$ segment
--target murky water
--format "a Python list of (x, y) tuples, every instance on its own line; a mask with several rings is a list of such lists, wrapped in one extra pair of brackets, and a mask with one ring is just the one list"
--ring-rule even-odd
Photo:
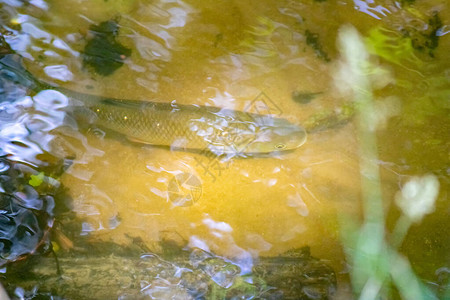
[[(6, 41), (23, 57), (26, 68), (42, 81), (80, 92), (117, 98), (216, 106), (245, 111), (276, 115), (301, 125), (322, 111), (341, 111), (349, 96), (339, 86), (343, 84), (337, 74), (340, 57), (336, 43), (339, 27), (350, 22), (367, 40), (377, 28), (387, 28), (391, 32), (387, 37), (412, 36), (416, 43), (415, 60), (406, 54), (388, 55), (402, 49), (393, 45), (372, 61), (386, 71), (378, 85), (373, 87), (377, 103), (386, 110), (384, 125), (378, 127), (378, 148), (385, 212), (393, 225), (399, 213), (394, 204), (395, 194), (410, 177), (434, 173), (440, 181), (440, 191), (434, 212), (412, 228), (402, 248), (416, 271), (425, 281), (436, 282), (435, 271), (449, 264), (450, 243), (448, 238), (449, 136), (450, 41), (448, 32), (450, 19), (449, 7), (441, 1), (418, 1), (414, 4), (385, 1), (236, 1), (98, 1), (67, 0), (63, 1), (3, 1), (1, 8), (8, 28), (15, 33)], [(128, 244), (132, 238), (139, 238), (151, 249), (162, 240), (175, 235), (180, 246), (198, 247), (226, 257), (247, 270), (259, 256), (274, 256), (291, 249), (308, 245), (315, 256), (327, 259), (338, 275), (338, 296), (349, 292), (348, 269), (340, 236), (340, 217), (346, 216), (356, 220), (362, 219), (360, 157), (357, 124), (352, 121), (309, 134), (306, 144), (294, 151), (265, 157), (235, 158), (225, 161), (207, 153), (178, 151), (130, 142), (101, 128), (77, 129), (64, 118), (65, 97), (45, 90), (32, 98), (22, 98), (22, 107), (33, 107), (33, 113), (17, 113), (15, 135), (19, 127), (34, 131), (34, 137), (25, 130), (21, 142), (36, 147), (31, 149), (12, 143), (2, 131), (3, 147), (18, 159), (39, 164), (38, 154), (45, 151), (59, 158), (73, 157), (73, 163), (60, 179), (73, 197), (73, 210), (82, 221), (82, 234), (92, 239)], [(132, 53), (123, 59), (123, 65), (110, 75), (104, 77), (82, 63), (86, 44), (92, 37), (89, 27), (108, 20), (116, 20), (120, 29), (117, 40)], [(441, 21), (438, 32), (432, 30), (430, 21), (436, 12)], [(439, 34), (439, 45), (433, 49), (427, 36)], [(293, 92), (315, 95), (300, 101), (293, 99)]]

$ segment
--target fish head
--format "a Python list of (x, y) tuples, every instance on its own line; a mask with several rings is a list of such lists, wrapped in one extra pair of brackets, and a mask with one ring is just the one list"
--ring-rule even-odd
[(269, 153), (296, 149), (303, 145), (306, 141), (307, 134), (303, 127), (291, 123), (285, 119), (266, 116), (262, 116), (255, 119), (255, 122), (257, 130), (255, 133), (255, 138), (246, 145), (244, 153)]

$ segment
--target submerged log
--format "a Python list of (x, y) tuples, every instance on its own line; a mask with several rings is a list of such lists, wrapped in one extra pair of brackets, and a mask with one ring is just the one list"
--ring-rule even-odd
[(251, 274), (242, 274), (240, 266), (230, 261), (199, 249), (195, 249), (170, 259), (164, 259), (156, 254), (132, 255), (114, 254), (104, 255), (80, 253), (60, 255), (56, 261), (54, 257), (35, 257), (33, 262), (25, 267), (13, 267), (7, 274), (2, 276), (2, 281), (11, 296), (19, 292), (23, 295), (25, 290), (38, 296), (48, 295), (57, 296), (67, 299), (212, 299), (247, 299), (251, 298), (266, 299), (328, 299), (336, 290), (336, 279), (334, 271), (322, 260), (310, 256), (308, 247), (303, 248), (277, 257), (262, 258), (254, 267)]

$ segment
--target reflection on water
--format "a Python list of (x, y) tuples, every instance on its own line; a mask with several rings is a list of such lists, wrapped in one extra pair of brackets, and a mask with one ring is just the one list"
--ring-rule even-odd
[(66, 97), (60, 93), (50, 90), (45, 90), (32, 97), (25, 96), (12, 103), (6, 102), (2, 103), (2, 114), (3, 116), (0, 131), (4, 151), (10, 154), (14, 160), (21, 161), (27, 163), (37, 163), (39, 161), (37, 156), (46, 152), (51, 152), (51, 142), (54, 138), (50, 131), (63, 125), (64, 121), (65, 113), (62, 109), (66, 107), (68, 101)]
[[(307, 143), (294, 151), (253, 158), (219, 157), (210, 152), (227, 152), (204, 145), (195, 152), (179, 151), (194, 139), (181, 129), (168, 141), (157, 128), (151, 135), (165, 141), (156, 144), (171, 145), (173, 150), (130, 142), (123, 137), (130, 133), (113, 128), (124, 135), (117, 135), (105, 129), (107, 122), (119, 123), (106, 108), (118, 112), (114, 107), (98, 108), (105, 111), (103, 128), (75, 122), (70, 113), (74, 109), (65, 91), (43, 90), (35, 94), (22, 86), (14, 73), (4, 68), (0, 70), (1, 81), (0, 126), (1, 148), (15, 160), (41, 166), (46, 155), (74, 160), (61, 179), (73, 198), (73, 210), (82, 221), (81, 234), (92, 239), (127, 244), (130, 237), (139, 238), (151, 248), (163, 238), (163, 232), (175, 232), (182, 237), (182, 245), (221, 255), (240, 268), (243, 274), (249, 273), (258, 257), (276, 255), (308, 244), (316, 255), (328, 259), (338, 273), (347, 274), (339, 233), (338, 217), (345, 214), (356, 220), (362, 218), (358, 139), (352, 117), (355, 109), (348, 109), (350, 94), (344, 84), (354, 84), (356, 79), (348, 73), (339, 73), (340, 57), (336, 45), (337, 29), (348, 21), (356, 26), (378, 57), (368, 57), (368, 75), (374, 83), (377, 130), (379, 137), (379, 165), (382, 169), (382, 184), (386, 209), (390, 206), (405, 177), (435, 173), (442, 184), (435, 214), (430, 216), (430, 224), (442, 219), (446, 208), (445, 195), (448, 191), (448, 114), (448, 67), (449, 35), (444, 33), (449, 21), (448, 9), (432, 3), (402, 4), (386, 1), (342, 1), (336, 4), (328, 1), (242, 1), (226, 2), (196, 1), (68, 1), (38, 1), (22, 4), (11, 1), (0, 4), (6, 41), (25, 59), (25, 68), (42, 81), (82, 93), (107, 97), (169, 103), (176, 109), (189, 105), (225, 108), (215, 113), (219, 121), (206, 117), (187, 117), (186, 128), (211, 144), (230, 144), (240, 152), (244, 149), (259, 149), (257, 143), (275, 139), (271, 132), (245, 135), (255, 124), (275, 127), (274, 116), (295, 125), (307, 123), (326, 130), (309, 131)], [(116, 19), (119, 27), (118, 41), (132, 52), (112, 76), (103, 76), (84, 66), (82, 58), (91, 26), (112, 19)], [(443, 264), (439, 257), (449, 246), (448, 240), (436, 238), (433, 257), (415, 257), (425, 270), (421, 276), (427, 278)], [(230, 129), (231, 117), (226, 114), (235, 111), (271, 115), (254, 123), (247, 121), (229, 135), (217, 135)], [(427, 228), (410, 239), (419, 240), (435, 230), (442, 232), (444, 220), (440, 228)], [(421, 252), (427, 245), (405, 247), (405, 254)], [(142, 289), (150, 296), (161, 292), (156, 284)], [(305, 101), (294, 101), (291, 95), (314, 95)], [(433, 47), (432, 32), (440, 34), (439, 46)], [(296, 132), (290, 127), (277, 135), (291, 136)], [(169, 117), (163, 115), (155, 124), (168, 124)], [(146, 122), (138, 118), (135, 128), (141, 130)], [(215, 279), (220, 286), (227, 285), (225, 277)], [(396, 212), (389, 212), (388, 222), (394, 222)], [(129, 122), (128, 113), (117, 118)], [(184, 122), (180, 113), (175, 121)]]

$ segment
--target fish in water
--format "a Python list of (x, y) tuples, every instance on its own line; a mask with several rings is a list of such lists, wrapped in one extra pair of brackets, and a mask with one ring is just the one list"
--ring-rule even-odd
[(286, 119), (209, 106), (189, 105), (132, 100), (122, 100), (102, 97), (80, 93), (64, 89), (58, 89), (64, 94), (73, 99), (81, 101), (84, 105), (75, 110), (75, 115), (82, 116), (94, 125), (112, 130), (125, 136), (131, 141), (155, 145), (167, 146), (180, 149), (201, 151), (206, 149), (218, 155), (225, 154), (242, 154), (246, 155), (257, 154), (262, 154), (295, 149), (304, 144), (306, 140), (306, 131), (301, 127), (291, 123)]
[(19, 56), (12, 54), (0, 58), (0, 65), (12, 71), (19, 76), (20, 81), (25, 83), (26, 87), (36, 92), (46, 89), (58, 90), (76, 102), (78, 100), (83, 104), (74, 107), (75, 114), (79, 116), (89, 116), (88, 120), (94, 125), (112, 130), (125, 136), (132, 141), (181, 149), (202, 151), (206, 149), (218, 155), (239, 155), (264, 154), (295, 149), (306, 143), (306, 130), (300, 126), (291, 123), (286, 119), (211, 106), (189, 105), (131, 100), (122, 100), (91, 95), (76, 92), (62, 88), (57, 88), (39, 81), (22, 67)]

